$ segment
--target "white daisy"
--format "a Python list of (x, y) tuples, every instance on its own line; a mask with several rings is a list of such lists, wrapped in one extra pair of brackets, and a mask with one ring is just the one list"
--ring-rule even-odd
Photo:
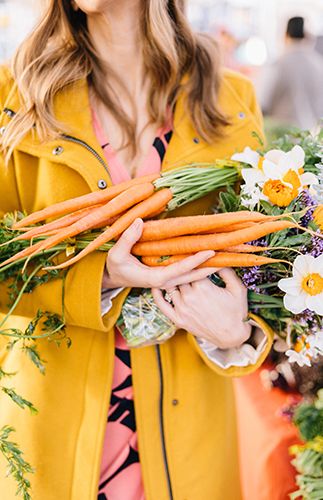
[(316, 258), (310, 255), (299, 255), (295, 260), (293, 266), (293, 275), (291, 278), (281, 279), (278, 283), (278, 287), (287, 294), (284, 297), (284, 304), (285, 308), (295, 314), (299, 314), (306, 309), (313, 311), (318, 314), (323, 316), (323, 255)]
[(291, 350), (286, 351), (286, 356), (288, 357), (288, 361), (291, 363), (296, 363), (301, 367), (305, 365), (307, 366), (311, 366), (311, 362), (310, 358), (307, 354), (307, 351), (296, 352), (296, 351), (289, 349)]
[[(303, 168), (305, 160), (305, 152), (299, 145), (295, 145), (288, 153), (280, 150), (272, 150), (266, 153), (264, 157), (247, 147), (242, 153), (238, 153), (232, 156), (233, 161), (234, 160), (250, 164), (251, 168), (245, 168), (241, 170), (242, 176), (249, 191), (254, 187), (258, 187), (261, 192), (261, 196), (259, 195), (257, 202), (261, 199), (269, 201), (273, 204), (283, 207), (288, 206), (298, 195), (305, 188), (319, 183), (317, 177), (311, 173), (304, 173)], [(257, 200), (254, 195), (252, 204)]]

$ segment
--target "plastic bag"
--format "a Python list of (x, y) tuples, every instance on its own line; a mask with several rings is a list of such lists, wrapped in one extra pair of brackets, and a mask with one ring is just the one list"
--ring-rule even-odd
[(120, 321), (118, 323), (120, 330), (129, 347), (139, 347), (156, 344), (163, 343), (174, 335), (177, 329), (175, 325), (162, 313), (155, 303), (150, 290), (146, 290), (136, 293), (133, 290), (126, 300), (123, 306)]

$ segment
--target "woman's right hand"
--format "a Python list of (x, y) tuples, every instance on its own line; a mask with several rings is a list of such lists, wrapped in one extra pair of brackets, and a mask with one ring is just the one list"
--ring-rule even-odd
[(195, 269), (201, 264), (214, 256), (215, 251), (206, 251), (200, 252), (177, 263), (164, 267), (152, 268), (141, 263), (136, 257), (131, 254), (131, 250), (134, 244), (140, 239), (143, 229), (143, 220), (137, 219), (123, 234), (114, 246), (108, 253), (106, 261), (106, 272), (103, 279), (103, 288), (133, 287), (140, 288), (156, 288), (169, 289), (176, 286), (200, 280), (215, 272), (217, 268), (211, 268)]

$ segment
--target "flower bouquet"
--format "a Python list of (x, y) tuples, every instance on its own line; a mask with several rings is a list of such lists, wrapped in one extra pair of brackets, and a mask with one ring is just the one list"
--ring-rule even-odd
[[(275, 332), (275, 349), (286, 354), (290, 362), (310, 366), (312, 360), (323, 354), (323, 216), (322, 195), (323, 165), (322, 133), (314, 137), (305, 132), (298, 132), (279, 140), (276, 149), (272, 149), (264, 154), (247, 148), (243, 152), (232, 155), (232, 160), (241, 162), (243, 183), (238, 193), (231, 187), (220, 193), (220, 204), (216, 209), (217, 213), (242, 213), (247, 209), (252, 213), (292, 221), (294, 225), (273, 233), (245, 242), (242, 251), (252, 253), (256, 251), (259, 259), (266, 258), (273, 259), (271, 263), (247, 266), (247, 258), (244, 263), (240, 256), (235, 265), (232, 252), (230, 256), (231, 263), (248, 289), (249, 310), (264, 319)], [(150, 329), (143, 334), (128, 315), (127, 300), (123, 309), (123, 333), (130, 346), (143, 345), (159, 341), (160, 330)], [(144, 262), (151, 265), (167, 265), (183, 257), (163, 253), (165, 246), (158, 245), (158, 257), (146, 256), (142, 257)], [(213, 260), (215, 265), (225, 264), (228, 256), (221, 260), (221, 249)], [(154, 307), (152, 296), (146, 291), (146, 306)], [(159, 319), (161, 331), (168, 322), (161, 313)], [(144, 254), (142, 244), (139, 254)], [(264, 223), (257, 223), (259, 228)], [(132, 296), (129, 300), (135, 300)]]

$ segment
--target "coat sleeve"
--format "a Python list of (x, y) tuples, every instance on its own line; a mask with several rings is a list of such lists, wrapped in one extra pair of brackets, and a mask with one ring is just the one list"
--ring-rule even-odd
[[(102, 317), (101, 312), (101, 287), (106, 257), (104, 253), (96, 252), (83, 259), (68, 271), (64, 287), (64, 311), (67, 324), (104, 331), (111, 329), (117, 320), (123, 303), (123, 296), (127, 295), (127, 291), (122, 292), (114, 301), (109, 313)], [(24, 294), (19, 304), (15, 310), (15, 314), (31, 318), (35, 316), (38, 310), (47, 311), (61, 315), (63, 310), (62, 296), (63, 288), (63, 282), (60, 278), (35, 288), (32, 293)], [(0, 162), (0, 216), (20, 208), (19, 199), (16, 187), (13, 161), (7, 167), (1, 157)], [(2, 281), (0, 285), (0, 312), (8, 312), (8, 281)]]
[(265, 337), (265, 341), (261, 351), (258, 354), (255, 361), (250, 363), (245, 366), (241, 366), (235, 365), (233, 361), (228, 368), (223, 368), (217, 361), (213, 360), (201, 346), (200, 344), (194, 336), (188, 333), (188, 339), (192, 346), (196, 349), (203, 360), (211, 369), (220, 375), (232, 377), (238, 377), (252, 373), (262, 365), (268, 355), (272, 345), (274, 337), (274, 331), (258, 316), (251, 314), (249, 315), (255, 329), (258, 328)]
[[(97, 252), (87, 257), (68, 271), (65, 286), (65, 298), (64, 302), (66, 323), (72, 325), (103, 331), (107, 331), (112, 328), (119, 316), (124, 298), (128, 292), (124, 291), (113, 301), (113, 305), (108, 314), (102, 317), (101, 312), (101, 286), (105, 263), (105, 253)], [(33, 318), (39, 310), (62, 314), (62, 279), (57, 279), (36, 288), (32, 293), (24, 294), (19, 304), (15, 310), (15, 314), (29, 318)], [(8, 164), (5, 164), (3, 153), (0, 157), (0, 218), (6, 213), (21, 209), (21, 205), (17, 186), (14, 161), (12, 157)], [(0, 66), (0, 111), (3, 111), (4, 103), (13, 83), (8, 70)], [(2, 282), (0, 278), (0, 310), (5, 314), (8, 310), (8, 281)]]

